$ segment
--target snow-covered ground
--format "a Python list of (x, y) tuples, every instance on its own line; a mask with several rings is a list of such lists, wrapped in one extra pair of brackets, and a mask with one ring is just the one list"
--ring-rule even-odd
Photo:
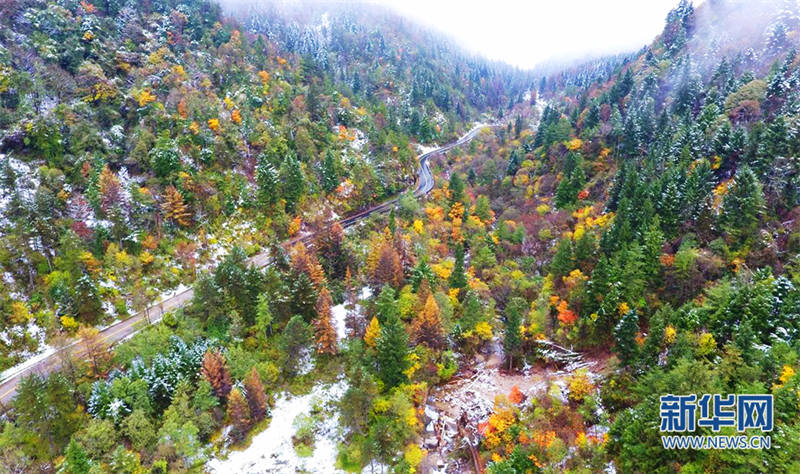
[[(340, 345), (346, 338), (346, 320), (347, 312), (346, 303), (341, 303), (343, 304), (336, 305), (331, 308), (331, 312), (333, 320), (333, 324), (337, 334), (337, 338)], [(358, 296), (359, 301), (367, 299), (372, 296), (372, 290), (368, 287), (364, 286)], [(358, 312), (362, 311), (361, 306), (357, 304), (354, 310)]]
[[(335, 384), (316, 384), (308, 395), (292, 396), (286, 393), (281, 394), (272, 410), (273, 417), (267, 429), (254, 436), (251, 445), (243, 451), (230, 452), (226, 460), (214, 459), (205, 466), (208, 473), (282, 473), (303, 472), (324, 474), (342, 472), (335, 467), (339, 444), (343, 439), (339, 424), (338, 410), (336, 404), (346, 391), (348, 387), (347, 381), (342, 376)], [(325, 413), (317, 427), (313, 453), (310, 457), (299, 457), (293, 445), (292, 438), (295, 433), (294, 421), (298, 416), (310, 414), (315, 406), (322, 406)], [(331, 308), (338, 340), (340, 344), (346, 339), (345, 319), (347, 311), (344, 303)], [(363, 287), (358, 296), (359, 302), (373, 296), (370, 287)], [(361, 311), (360, 305), (356, 305), (355, 311)]]
[[(287, 394), (281, 394), (272, 410), (272, 419), (268, 428), (254, 437), (250, 446), (243, 451), (231, 452), (226, 460), (213, 459), (205, 466), (208, 473), (239, 473), (243, 474), (304, 472), (325, 474), (343, 472), (335, 467), (339, 444), (343, 438), (339, 429), (338, 412), (335, 405), (348, 389), (347, 380), (341, 379), (333, 384), (320, 384), (315, 386), (309, 394), (295, 397)], [(332, 414), (324, 416), (317, 426), (313, 454), (308, 457), (299, 457), (291, 440), (295, 432), (294, 421), (298, 416), (310, 413), (315, 405), (320, 405)]]

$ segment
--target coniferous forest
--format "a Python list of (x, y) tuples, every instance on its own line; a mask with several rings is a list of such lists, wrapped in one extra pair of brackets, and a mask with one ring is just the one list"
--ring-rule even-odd
[[(0, 473), (345, 472), (451, 473), (624, 472), (800, 472), (800, 139), (800, 6), (796, 0), (679, 0), (650, 44), (634, 51), (526, 71), (467, 52), (453, 40), (374, 4), (287, 2), (222, 6), (210, 0), (6, 0), (0, 11)], [(770, 432), (767, 449), (664, 449), (661, 395), (771, 394), (774, 424)], [(735, 426), (700, 425), (694, 435), (740, 435)]]

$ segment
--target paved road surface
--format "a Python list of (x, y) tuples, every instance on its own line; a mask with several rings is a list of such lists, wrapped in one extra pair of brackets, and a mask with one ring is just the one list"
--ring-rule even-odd
[[(148, 324), (148, 317), (151, 323), (159, 321), (163, 315), (188, 303), (193, 298), (193, 289), (189, 288), (172, 296), (125, 320), (103, 329), (100, 333), (100, 340), (111, 345), (132, 336)], [(22, 368), (5, 379), (0, 384), (0, 405), (5, 406), (12, 400), (16, 392), (16, 387), (22, 378), (33, 373), (45, 375), (57, 369), (62, 362), (65, 350), (71, 352), (73, 356), (80, 357), (86, 352), (80, 341), (74, 341), (58, 351), (27, 367)], [(434, 186), (434, 178), (429, 166), (429, 158), (447, 151), (471, 140), (480, 130), (490, 126), (482, 124), (472, 129), (458, 140), (418, 156), (420, 164), (414, 196), (420, 197), (430, 192)], [(390, 200), (340, 220), (340, 224), (344, 227), (352, 226), (373, 214), (387, 212), (397, 204), (397, 197)], [(252, 256), (247, 262), (260, 268), (269, 264), (270, 260), (267, 251)], [(312, 240), (313, 234), (291, 239), (288, 243)]]

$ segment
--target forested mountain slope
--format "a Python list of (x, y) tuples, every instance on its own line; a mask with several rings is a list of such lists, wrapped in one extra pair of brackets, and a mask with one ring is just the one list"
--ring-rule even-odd
[[(162, 291), (194, 280), (196, 273), (212, 266), (236, 243), (252, 251), (256, 246), (299, 230), (304, 212), (326, 206), (340, 215), (394, 195), (414, 182), (416, 166), (412, 141), (433, 142), (449, 139), (482, 113), (505, 107), (522, 96), (523, 83), (492, 72), (495, 66), (474, 58), (449, 62), (453, 47), (430, 35), (413, 55), (398, 54), (420, 39), (410, 27), (393, 28), (390, 15), (374, 29), (355, 28), (353, 21), (331, 17), (332, 37), (319, 47), (335, 43), (337, 50), (326, 58), (319, 49), (303, 46), (275, 20), (266, 28), (249, 28), (228, 17), (213, 2), (45, 2), (20, 0), (3, 3), (0, 30), (0, 170), (2, 177), (0, 256), (4, 283), (0, 299), (3, 346), (0, 368), (6, 368), (54, 337), (73, 334), (79, 325), (102, 324), (138, 311)], [(362, 47), (369, 37), (382, 51)], [(385, 68), (373, 67), (391, 57)]]
[[(524, 284), (489, 285), (498, 307), (505, 304), (505, 322), (522, 328), (522, 343), (507, 326), (504, 338), (516, 357), (533, 358), (540, 353), (532, 343), (543, 336), (602, 358), (610, 346), (616, 361), (604, 378), (590, 372), (569, 382), (566, 402), (551, 394), (536, 397), (532, 404), (498, 403), (481, 446), (495, 459), (494, 472), (522, 471), (558, 464), (561, 468), (599, 470), (610, 460), (622, 472), (720, 471), (792, 472), (798, 470), (798, 359), (800, 328), (798, 193), (800, 138), (800, 60), (795, 52), (800, 43), (797, 2), (713, 1), (694, 8), (684, 1), (669, 14), (664, 32), (650, 45), (631, 57), (594, 61), (540, 80), (537, 98), (547, 104), (535, 134), (510, 127), (485, 140), (459, 170), (467, 175), (468, 193), (488, 196), (497, 215), (502, 251), (487, 251), (479, 239), (471, 247), (471, 268), (484, 282), (496, 279), (495, 261), (515, 262), (528, 278)], [(772, 449), (750, 451), (669, 450), (662, 448), (659, 429), (660, 394), (771, 393), (775, 399), (776, 430), (772, 431)], [(509, 305), (516, 294), (530, 301), (530, 313), (522, 316)], [(523, 103), (510, 114), (527, 113)], [(715, 434), (701, 427), (693, 434)], [(565, 455), (564, 445), (577, 450)]]
[[(138, 296), (181, 283), (195, 285), (191, 303), (111, 349), (89, 329), (80, 332), (88, 360), (65, 360), (60, 373), (26, 378), (2, 419), (0, 467), (11, 472), (178, 472), (300, 468), (315, 472), (389, 470), (400, 472), (797, 472), (800, 468), (800, 289), (799, 151), (800, 145), (800, 28), (797, 2), (706, 1), (696, 8), (683, 1), (668, 15), (663, 32), (639, 52), (595, 60), (532, 80), (527, 74), (461, 54), (433, 35), (371, 8), (243, 9), (228, 17), (207, 3), (150, 3), (137, 10), (117, 4), (19, 2), (3, 5), (3, 198), (4, 335), (12, 340), (5, 366), (35, 346), (34, 334), (65, 335), (137, 308)], [(659, 395), (772, 393), (776, 420), (771, 436), (770, 450), (666, 450), (660, 442)], [(505, 119), (504, 126), (484, 130), (472, 141), (431, 160), (437, 187), (424, 199), (405, 194), (389, 215), (375, 215), (346, 231), (334, 221), (339, 216), (399, 192), (413, 180), (415, 142), (444, 142), (485, 113)], [(273, 260), (264, 270), (247, 265), (246, 255), (267, 246)], [(305, 232), (311, 237), (285, 247), (276, 244)], [(717, 434), (703, 426), (695, 434)]]

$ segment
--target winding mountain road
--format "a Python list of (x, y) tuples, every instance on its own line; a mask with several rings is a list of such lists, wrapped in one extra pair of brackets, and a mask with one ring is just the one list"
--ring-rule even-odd
[[(170, 296), (125, 320), (112, 325), (100, 331), (99, 340), (110, 345), (131, 337), (147, 325), (160, 321), (164, 314), (186, 305), (193, 298), (193, 289), (189, 288)], [(86, 350), (81, 340), (74, 340), (68, 344), (43, 356), (36, 356), (41, 360), (19, 366), (18, 370), (11, 369), (5, 372), (6, 376), (0, 383), (0, 406), (6, 406), (13, 400), (18, 383), (25, 377), (32, 374), (46, 375), (59, 368), (67, 356), (84, 357)], [(420, 165), (414, 195), (420, 197), (429, 193), (434, 188), (435, 180), (429, 166), (429, 158), (444, 153), (473, 139), (479, 131), (493, 125), (478, 125), (454, 142), (424, 153), (418, 157)], [(340, 224), (346, 228), (354, 225), (373, 214), (387, 212), (397, 204), (399, 196), (375, 206), (339, 220)], [(260, 268), (267, 266), (271, 262), (267, 251), (255, 255), (248, 259), (248, 263)], [(290, 244), (300, 241), (310, 241), (315, 234), (308, 234), (301, 237), (297, 237), (286, 242)]]

